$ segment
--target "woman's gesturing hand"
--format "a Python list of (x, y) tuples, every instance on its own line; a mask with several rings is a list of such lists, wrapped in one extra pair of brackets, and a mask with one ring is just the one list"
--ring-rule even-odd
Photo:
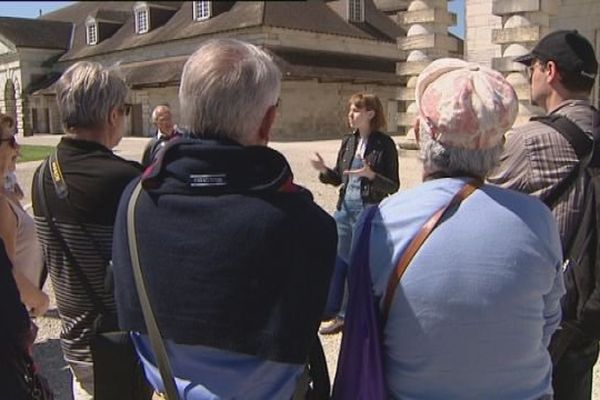
[(310, 162), (313, 167), (314, 168), (321, 173), (322, 173), (326, 172), (327, 168), (322, 157), (321, 156), (318, 152), (315, 152), (316, 159), (310, 159)]
[(371, 180), (375, 179), (376, 173), (372, 170), (370, 166), (365, 159), (362, 159), (363, 163), (363, 167), (356, 169), (345, 170), (343, 173), (349, 175), (356, 175), (360, 177), (364, 177), (370, 180)]

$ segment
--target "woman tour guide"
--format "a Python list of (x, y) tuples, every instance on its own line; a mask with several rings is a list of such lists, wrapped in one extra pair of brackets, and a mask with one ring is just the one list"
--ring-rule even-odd
[(340, 187), (337, 208), (334, 214), (338, 232), (338, 255), (324, 317), (325, 321), (334, 318), (332, 323), (319, 331), (323, 334), (334, 334), (340, 332), (343, 326), (345, 306), (345, 288), (346, 273), (354, 226), (361, 212), (366, 205), (378, 203), (387, 196), (397, 191), (400, 185), (398, 170), (398, 155), (395, 143), (389, 136), (381, 132), (386, 123), (382, 105), (378, 97), (372, 94), (359, 93), (352, 95), (348, 103), (348, 124), (352, 132), (343, 138), (335, 166), (331, 168), (326, 166), (320, 154), (315, 153), (316, 159), (311, 159), (311, 164), (319, 173), (320, 182)]

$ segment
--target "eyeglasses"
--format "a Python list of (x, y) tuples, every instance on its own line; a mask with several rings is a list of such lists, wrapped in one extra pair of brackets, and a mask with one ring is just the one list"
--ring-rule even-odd
[(128, 116), (130, 113), (132, 108), (132, 104), (126, 103), (125, 103), (121, 109), (125, 116)]
[(18, 145), (16, 138), (13, 134), (12, 136), (11, 136), (7, 138), (0, 138), (0, 143), (3, 142), (9, 142), (9, 145), (14, 149), (16, 149)]
[(529, 81), (531, 81), (536, 65), (539, 65), (541, 70), (545, 70), (545, 68), (541, 61), (536, 59), (532, 60), (531, 64), (526, 67), (527, 75)]

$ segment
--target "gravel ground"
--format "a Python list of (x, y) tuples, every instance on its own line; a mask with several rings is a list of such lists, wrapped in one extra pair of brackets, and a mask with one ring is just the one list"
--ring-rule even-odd
[[(320, 183), (308, 160), (316, 152), (320, 152), (327, 164), (334, 165), (340, 140), (273, 143), (270, 145), (284, 154), (290, 163), (295, 176), (295, 181), (311, 190), (317, 203), (330, 213), (334, 211), (337, 198), (337, 188)], [(50, 309), (46, 316), (35, 320), (40, 328), (35, 348), (35, 357), (43, 374), (48, 378), (58, 400), (70, 400), (70, 373), (62, 357), (58, 338), (60, 330), (60, 326), (52, 288), (48, 281), (45, 289), (52, 299)], [(419, 183), (421, 178), (421, 168), (414, 151), (400, 150), (400, 175), (402, 190), (412, 187)], [(124, 158), (139, 160), (147, 139), (141, 138), (124, 138), (115, 151)], [(327, 359), (330, 375), (334, 377), (341, 335), (334, 336), (321, 336)], [(20, 163), (17, 168), (17, 175), (26, 195), (23, 204), (30, 205), (30, 190), (33, 172), (40, 162)], [(61, 137), (56, 135), (40, 135), (32, 137), (20, 138), (22, 144), (34, 144), (55, 145)], [(594, 374), (594, 387), (593, 400), (600, 400), (600, 371), (597, 364)]]

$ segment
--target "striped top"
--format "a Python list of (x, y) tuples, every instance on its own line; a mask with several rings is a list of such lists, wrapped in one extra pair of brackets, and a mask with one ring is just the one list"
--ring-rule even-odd
[[(531, 121), (512, 130), (506, 136), (506, 141), (500, 167), (488, 178), (488, 182), (508, 188), (531, 194), (539, 198), (543, 198), (566, 177), (579, 161), (575, 152), (567, 140), (561, 134), (550, 127), (538, 121)], [(579, 179), (569, 194), (559, 199), (552, 211), (557, 220), (563, 246), (569, 244), (575, 232), (581, 218), (586, 183), (583, 178)], [(588, 101), (578, 100), (567, 100), (549, 113), (564, 115), (579, 126), (582, 130), (591, 136), (592, 126), (593, 109)]]
[[(114, 220), (122, 191), (129, 182), (141, 173), (140, 165), (117, 156), (109, 149), (97, 143), (63, 137), (57, 148), (58, 161), (69, 192), (69, 202), (58, 198), (47, 168), (44, 177), (44, 186), (48, 206), (60, 231), (96, 296), (101, 299), (105, 308), (113, 313), (116, 309), (111, 288), (105, 288), (106, 264), (111, 258), (112, 237)], [(40, 205), (40, 191), (38, 187), (39, 167), (33, 177), (32, 198), (36, 227), (54, 290), (62, 326), (60, 339), (66, 361), (91, 362), (90, 340), (94, 321), (101, 312), (81, 281), (80, 276), (68, 260), (60, 243), (52, 233)], [(87, 233), (82, 230), (76, 218), (81, 221)]]
[[(49, 273), (55, 292), (57, 305), (62, 323), (62, 327), (60, 336), (63, 353), (67, 360), (91, 362), (91, 354), (89, 348), (89, 342), (91, 338), (93, 323), (99, 313), (90, 296), (83, 287), (78, 273), (74, 270), (74, 266), (70, 264), (60, 244), (52, 233), (44, 217), (35, 216), (37, 230), (42, 246), (46, 263), (50, 266)], [(110, 260), (110, 253), (112, 238), (112, 227), (99, 225), (84, 225), (87, 231), (101, 247), (102, 255), (98, 252), (85, 232), (77, 224), (57, 223), (58, 228), (95, 293), (97, 298), (101, 298), (104, 305), (109, 311), (116, 312), (116, 308), (112, 294), (105, 290), (106, 260)]]

